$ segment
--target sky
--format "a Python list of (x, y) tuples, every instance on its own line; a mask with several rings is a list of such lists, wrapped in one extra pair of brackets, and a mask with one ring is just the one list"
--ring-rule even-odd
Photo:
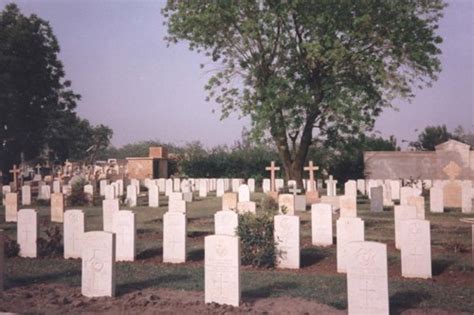
[[(193, 141), (200, 141), (208, 147), (223, 144), (231, 145), (241, 138), (242, 128), (250, 126), (247, 118), (239, 119), (238, 112), (221, 122), (218, 104), (205, 101), (206, 95), (204, 88), (208, 75), (199, 65), (208, 61), (202, 55), (189, 51), (186, 43), (168, 46), (164, 39), (166, 31), (160, 11), (166, 1), (120, 0), (110, 1), (74, 0), (20, 0), (15, 2), (24, 14), (36, 14), (50, 23), (61, 47), (60, 58), (65, 66), (66, 78), (72, 81), (73, 90), (83, 96), (77, 107), (78, 114), (93, 124), (106, 124), (114, 130), (113, 144), (117, 146), (144, 140), (158, 140), (168, 143), (183, 144)], [(444, 39), (441, 60), (443, 69), (433, 87), (416, 91), (416, 96), (411, 102), (397, 101), (399, 111), (387, 110), (378, 118), (375, 127), (376, 132), (385, 137), (393, 135), (398, 139), (398, 143), (415, 140), (418, 133), (427, 126), (445, 124), (450, 131), (460, 124), (467, 131), (474, 131), (474, 0), (453, 0), (445, 10), (445, 15), (440, 24), (439, 33)], [(0, 9), (12, 1), (0, 0)]]

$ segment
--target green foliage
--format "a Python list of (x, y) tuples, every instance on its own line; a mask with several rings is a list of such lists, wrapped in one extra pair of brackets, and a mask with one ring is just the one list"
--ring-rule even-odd
[(84, 179), (73, 184), (71, 188), (71, 193), (69, 197), (68, 198), (68, 203), (72, 206), (81, 206), (88, 205), (91, 203), (90, 196), (84, 192), (84, 187), (86, 183)]
[(238, 236), (240, 237), (242, 250), (241, 251), (241, 261), (243, 265), (251, 265), (255, 267), (269, 268), (273, 268), (275, 265), (277, 254), (273, 231), (274, 227), (274, 216), (277, 210), (275, 207), (267, 208), (263, 207), (266, 205), (270, 205), (270, 202), (264, 201), (262, 204), (263, 211), (257, 214), (249, 213), (239, 214), (239, 223), (237, 231)]
[(438, 47), (442, 40), (435, 32), (445, 4), (442, 0), (424, 1), (413, 0), (399, 1), (266, 1), (243, 0), (239, 1), (169, 1), (162, 12), (167, 20), (169, 44), (187, 40), (190, 49), (205, 53), (212, 62), (215, 72), (205, 87), (209, 98), (221, 105), (223, 119), (235, 111), (251, 118), (253, 135), (257, 138), (270, 135), (281, 157), (287, 177), (299, 180), (311, 144), (318, 140), (330, 139), (342, 135), (356, 135), (371, 129), (376, 118), (384, 108), (391, 107), (394, 97), (412, 98), (414, 88), (429, 86), (441, 69), (439, 57), (441, 51)]
[(9, 257), (8, 258), (17, 256), (20, 250), (19, 245), (16, 240), (11, 239), (11, 238), (6, 235), (4, 235), (4, 251), (5, 257)]
[(409, 145), (417, 150), (426, 151), (434, 151), (437, 145), (447, 141), (450, 139), (454, 139), (459, 140), (458, 138), (452, 134), (447, 130), (446, 125), (442, 125), (440, 126), (429, 126), (424, 129), (419, 135), (417, 141), (409, 143), (411, 144)]
[(50, 257), (62, 255), (63, 251), (62, 239), (62, 235), (61, 230), (57, 224), (53, 227), (49, 227), (45, 232), (46, 236), (45, 238), (40, 237), (37, 242), (38, 250), (40, 256), (45, 257)]

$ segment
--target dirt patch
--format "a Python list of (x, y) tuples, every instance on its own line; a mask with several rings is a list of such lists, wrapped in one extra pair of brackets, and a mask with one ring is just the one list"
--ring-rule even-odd
[(96, 312), (110, 314), (130, 313), (159, 314), (172, 314), (176, 313), (189, 314), (257, 314), (267, 313), (282, 314), (306, 314), (310, 313), (329, 314), (345, 314), (346, 312), (318, 303), (298, 298), (283, 297), (259, 299), (252, 302), (245, 302), (238, 308), (225, 305), (205, 304), (203, 292), (164, 289), (156, 289), (152, 288), (120, 295), (114, 298), (87, 298), (82, 296), (79, 288), (62, 285), (40, 284), (10, 289), (0, 294), (0, 311), (6, 312), (56, 314), (73, 313), (83, 313)]

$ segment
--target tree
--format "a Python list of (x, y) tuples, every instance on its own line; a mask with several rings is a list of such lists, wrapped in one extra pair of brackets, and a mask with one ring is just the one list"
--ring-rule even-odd
[(354, 135), (371, 129), (375, 119), (384, 108), (393, 106), (391, 102), (395, 97), (412, 98), (414, 86), (430, 85), (440, 70), (439, 51), (437, 46), (443, 40), (434, 33), (445, 6), (442, 0), (426, 1), (413, 0), (395, 1), (270, 1), (243, 0), (239, 1), (168, 1), (163, 11), (168, 29), (167, 43), (176, 43), (181, 40), (188, 41), (190, 49), (205, 53), (217, 67), (205, 88), (209, 91), (208, 99), (212, 99), (222, 106), (222, 119), (235, 110), (251, 118), (254, 137), (269, 136), (276, 145), (287, 178), (296, 179), (301, 186), (302, 171), (310, 146), (317, 141), (335, 138), (339, 134)]
[(410, 143), (410, 146), (417, 150), (426, 151), (431, 151), (435, 150), (435, 146), (442, 143), (448, 141), (449, 139), (453, 139), (460, 140), (452, 134), (447, 130), (446, 125), (442, 125), (440, 126), (427, 126), (418, 136), (418, 140)]
[(45, 146), (51, 126), (57, 117), (71, 115), (80, 96), (72, 91), (70, 82), (64, 79), (65, 74), (62, 64), (58, 58), (59, 45), (48, 22), (41, 19), (35, 15), (27, 16), (22, 15), (15, 4), (8, 4), (0, 14), (0, 145), (0, 155), (1, 167), (6, 175), (11, 164), (20, 162), (21, 156), (25, 159), (36, 157), (41, 153)]

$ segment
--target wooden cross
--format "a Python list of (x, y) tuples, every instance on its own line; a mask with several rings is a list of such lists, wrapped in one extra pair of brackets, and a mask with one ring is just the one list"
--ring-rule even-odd
[(452, 161), (444, 167), (443, 170), (446, 175), (448, 175), (449, 179), (452, 181), (457, 177), (459, 176), (461, 169), (457, 163), (456, 165), (456, 163)]
[(18, 186), (17, 176), (19, 175), (20, 171), (21, 170), (17, 168), (16, 163), (13, 167), (13, 169), (9, 171), (9, 172), (13, 174), (14, 185), (15, 191), (17, 190)]
[(274, 161), (271, 161), (271, 163), (270, 167), (266, 167), (266, 170), (271, 172), (271, 187), (270, 191), (273, 192), (275, 192), (276, 191), (275, 186), (275, 171), (279, 171), (280, 169), (280, 167), (276, 167)]
[(319, 168), (319, 167), (314, 165), (313, 162), (314, 161), (309, 161), (309, 165), (306, 167), (304, 167), (304, 170), (309, 172), (310, 185), (311, 185), (310, 189), (307, 190), (311, 191), (316, 191), (316, 185), (314, 177), (314, 172), (318, 170)]

